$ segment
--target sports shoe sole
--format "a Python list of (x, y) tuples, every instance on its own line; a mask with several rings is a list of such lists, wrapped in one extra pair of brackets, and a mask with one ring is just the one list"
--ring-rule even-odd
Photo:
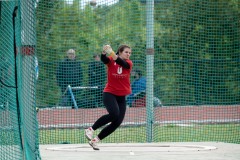
[(91, 142), (90, 140), (89, 142), (88, 142), (91, 147), (95, 150), (101, 150), (97, 147), (94, 147), (92, 143)]

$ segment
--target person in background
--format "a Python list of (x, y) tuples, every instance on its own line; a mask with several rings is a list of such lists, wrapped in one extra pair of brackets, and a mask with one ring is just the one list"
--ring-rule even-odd
[(132, 89), (132, 93), (128, 96), (127, 97), (127, 104), (131, 107), (133, 102), (138, 99), (141, 98), (143, 98), (145, 96), (146, 88), (146, 78), (142, 76), (142, 74), (141, 70), (137, 69), (132, 72), (132, 76), (134, 77), (134, 80), (131, 85)]
[(101, 106), (102, 102), (102, 93), (106, 79), (105, 68), (104, 64), (101, 61), (99, 54), (95, 54), (93, 55), (94, 61), (90, 62), (89, 65), (88, 75), (89, 77), (89, 86), (93, 87), (97, 87), (99, 88), (90, 89), (90, 95), (94, 97), (94, 98), (91, 99), (90, 106), (97, 107), (97, 106)]
[[(72, 87), (82, 86), (83, 76), (81, 64), (80, 62), (76, 61), (76, 54), (74, 49), (70, 49), (66, 51), (67, 55), (67, 56), (63, 61), (59, 62), (57, 69), (56, 76), (58, 86), (61, 88), (62, 97), (61, 100), (61, 106), (74, 106), (72, 99), (71, 101), (71, 96), (69, 91), (67, 90), (66, 90), (68, 86), (69, 85)], [(80, 90), (73, 90), (73, 95), (74, 93), (75, 97), (81, 93)]]
[[(145, 78), (142, 74), (142, 71), (138, 69), (132, 71), (132, 75), (134, 78), (134, 80), (131, 85), (132, 89), (132, 93), (128, 96), (127, 97), (127, 103), (129, 107), (135, 107), (146, 106), (146, 76)], [(159, 98), (155, 96), (153, 98), (153, 106), (156, 107), (162, 107), (162, 104)]]
[[(129, 59), (132, 51), (130, 47), (126, 45), (121, 45), (118, 49), (116, 54), (108, 44), (103, 47), (103, 51), (101, 55), (101, 60), (107, 67), (107, 83), (104, 89), (103, 94), (103, 102), (107, 110), (108, 114), (101, 116), (92, 126), (85, 130), (85, 135), (89, 142), (90, 146), (92, 146), (94, 150), (99, 150), (97, 143), (101, 140), (108, 136), (112, 133), (119, 127), (123, 120), (125, 116), (126, 108), (126, 96), (131, 93), (130, 76), (133, 64), (131, 60)], [(105, 126), (95, 138), (93, 138), (93, 132), (103, 126)]]

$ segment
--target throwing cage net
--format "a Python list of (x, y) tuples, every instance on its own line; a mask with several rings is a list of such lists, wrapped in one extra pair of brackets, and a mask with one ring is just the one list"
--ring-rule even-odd
[(0, 118), (0, 160), (40, 159), (38, 147), (38, 127), (36, 109), (36, 101), (35, 87), (37, 75), (35, 71), (37, 67), (36, 63), (37, 61), (35, 52), (36, 46), (36, 29), (35, 8), (36, 3), (33, 1), (0, 1)]
[(240, 144), (239, 134), (240, 126), (240, 36), (240, 0), (135, 0), (61, 0), (57, 1), (39, 0), (37, 1), (0, 1), (0, 62), (1, 87), (0, 98), (0, 137), (0, 159), (40, 159), (38, 148), (38, 144), (87, 143), (83, 129), (89, 127), (102, 115), (107, 113), (102, 101), (102, 91), (107, 81), (106, 68), (98, 59), (104, 44), (110, 44), (115, 52), (120, 44), (128, 44), (132, 49), (133, 72), (131, 78), (133, 94), (127, 97), (128, 107), (124, 121), (119, 128), (102, 142), (107, 143), (174, 142), (184, 142), (217, 141)]

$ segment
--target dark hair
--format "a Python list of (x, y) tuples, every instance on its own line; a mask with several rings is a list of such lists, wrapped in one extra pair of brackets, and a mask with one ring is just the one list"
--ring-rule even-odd
[(93, 58), (95, 58), (100, 55), (96, 53), (94, 55), (93, 53)]
[(140, 78), (142, 76), (142, 74), (141, 70), (137, 69), (133, 71), (135, 71), (135, 74), (136, 72), (139, 76)]
[(119, 53), (124, 51), (125, 48), (127, 48), (131, 49), (131, 47), (127, 45), (123, 44), (124, 45), (120, 45), (118, 49), (116, 54), (120, 54)]

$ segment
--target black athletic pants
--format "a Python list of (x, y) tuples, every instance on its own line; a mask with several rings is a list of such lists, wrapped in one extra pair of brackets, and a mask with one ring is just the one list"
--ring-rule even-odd
[(101, 140), (103, 139), (112, 133), (119, 127), (123, 120), (125, 115), (126, 109), (126, 103), (125, 96), (117, 96), (107, 92), (104, 92), (103, 95), (103, 102), (108, 112), (108, 114), (104, 115), (97, 120), (92, 127), (93, 129), (94, 130), (95, 130), (109, 123), (109, 122), (111, 123), (101, 130), (102, 131), (98, 134), (98, 138)]

